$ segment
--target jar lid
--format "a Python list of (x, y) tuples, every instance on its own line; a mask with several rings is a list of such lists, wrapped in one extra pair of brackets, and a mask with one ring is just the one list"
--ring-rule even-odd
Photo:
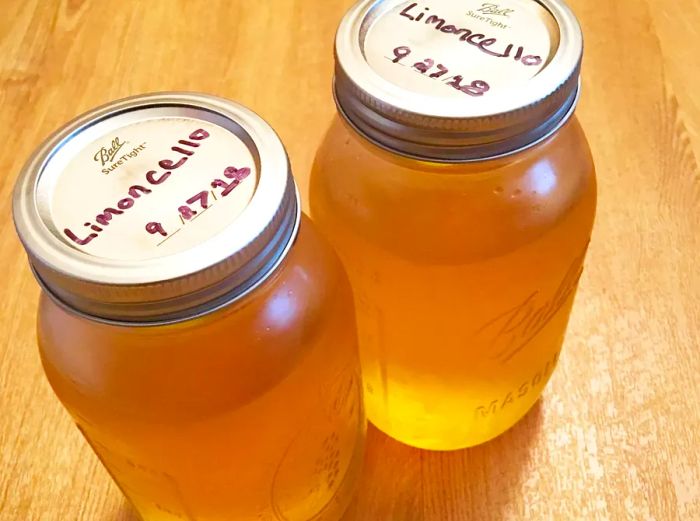
[(535, 144), (555, 132), (572, 114), (578, 98), (583, 41), (581, 30), (574, 14), (561, 0), (501, 0), (494, 2), (479, 0), (362, 0), (349, 11), (341, 23), (336, 38), (336, 64), (335, 95), (340, 112), (356, 129), (378, 145), (409, 156), (440, 161), (471, 161), (505, 155)]
[(194, 93), (157, 93), (120, 100), (86, 113), (53, 134), (35, 153), (24, 167), (15, 186), (13, 210), (16, 227), (38, 280), (56, 299), (81, 313), (100, 319), (130, 323), (176, 321), (209, 312), (251, 291), (281, 263), (296, 236), (300, 220), (300, 204), (285, 149), (272, 128), (253, 112), (228, 100)]

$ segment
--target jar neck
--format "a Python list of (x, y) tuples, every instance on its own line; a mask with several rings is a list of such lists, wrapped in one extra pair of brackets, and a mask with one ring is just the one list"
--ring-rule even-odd
[(340, 111), (334, 125), (343, 129), (343, 133), (351, 135), (358, 145), (368, 153), (384, 161), (400, 167), (420, 171), (426, 174), (455, 175), (483, 174), (511, 167), (519, 163), (524, 163), (547, 155), (549, 150), (554, 150), (560, 141), (565, 141), (575, 134), (577, 139), (582, 135), (582, 129), (573, 111), (557, 130), (533, 145), (512, 153), (495, 157), (488, 157), (477, 160), (463, 161), (459, 162), (453, 161), (448, 162), (406, 155), (382, 145), (357, 129)]
[(442, 131), (437, 133), (433, 130), (405, 126), (385, 118), (379, 118), (375, 115), (368, 120), (364, 110), (358, 110), (353, 96), (345, 95), (346, 90), (336, 77), (334, 89), (334, 97), (338, 113), (354, 131), (378, 147), (394, 154), (415, 160), (437, 163), (463, 163), (491, 161), (520, 154), (535, 147), (555, 135), (574, 115), (580, 96), (580, 85), (570, 91), (570, 95), (558, 105), (554, 112), (538, 119), (531, 120), (521, 128), (513, 127), (509, 138), (489, 141), (489, 136), (476, 131)]

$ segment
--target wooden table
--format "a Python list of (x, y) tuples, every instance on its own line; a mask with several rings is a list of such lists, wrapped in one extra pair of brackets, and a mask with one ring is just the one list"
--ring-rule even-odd
[[(347, 519), (362, 521), (449, 521), (519, 519), (571, 519), (700, 520), (700, 249), (700, 3), (696, 0), (573, 0), (587, 36), (584, 89), (579, 115), (591, 141), (600, 176), (600, 208), (596, 231), (561, 365), (539, 406), (512, 431), (486, 446), (457, 453), (435, 454), (409, 449), (371, 429), (361, 493)], [(16, 174), (29, 153), (48, 133), (78, 113), (109, 100), (141, 92), (163, 90), (199, 90), (232, 98), (254, 108), (276, 128), (287, 145), (303, 192), (314, 153), (334, 110), (329, 88), (332, 72), (332, 39), (337, 23), (352, 0), (165, 0), (102, 2), (82, 0), (0, 0), (0, 210), (0, 254), (4, 276), (0, 288), (0, 520), (5, 521), (133, 521), (135, 517), (58, 404), (43, 376), (33, 337), (37, 291), (10, 219), (10, 196)]]

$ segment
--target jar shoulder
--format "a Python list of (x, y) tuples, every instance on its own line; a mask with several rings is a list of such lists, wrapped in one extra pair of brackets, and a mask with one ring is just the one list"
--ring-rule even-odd
[(113, 338), (122, 336), (131, 338), (138, 337), (145, 339), (175, 335), (181, 337), (189, 335), (199, 336), (209, 329), (216, 329), (220, 323), (233, 322), (236, 328), (255, 322), (251, 318), (257, 315), (266, 316), (266, 309), (275, 305), (281, 293), (294, 298), (309, 314), (323, 309), (325, 304), (336, 297), (335, 292), (342, 291), (347, 283), (347, 277), (333, 250), (317, 231), (315, 225), (304, 214), (298, 236), (285, 260), (263, 283), (249, 294), (216, 310), (198, 317), (178, 322), (151, 326), (136, 323), (132, 326), (93, 319), (73, 311), (49, 296), (46, 292), (42, 292), (38, 313), (39, 327), (50, 327), (53, 315), (66, 323), (66, 331), (99, 331), (105, 336)]
[(580, 233), (589, 235), (595, 213), (596, 187), (595, 170), (589, 146), (579, 123), (574, 117), (555, 135), (537, 146), (512, 156), (479, 162), (461, 163), (434, 163), (398, 156), (376, 146), (359, 135), (338, 117), (332, 124), (317, 155), (311, 178), (311, 207), (313, 217), (332, 233), (353, 228), (369, 240), (399, 252), (413, 247), (431, 251), (460, 250), (446, 253), (452, 256), (486, 255), (502, 253), (503, 248), (512, 248), (532, 241), (569, 219), (580, 220)]
[[(283, 266), (265, 283), (244, 300), (199, 319), (168, 325), (137, 327), (101, 323), (73, 313), (45, 294), (41, 297), (38, 315), (38, 337), (41, 356), (48, 378), (61, 398), (74, 404), (86, 398), (109, 395), (125, 406), (146, 403), (142, 397), (147, 396), (165, 412), (172, 404), (188, 405), (199, 414), (211, 409), (231, 408), (237, 403), (245, 403), (262, 394), (295, 371), (310, 357), (352, 357), (356, 346), (355, 329), (349, 326), (354, 310), (350, 289), (345, 274), (331, 250), (305, 217), (300, 233)], [(332, 354), (328, 340), (333, 334), (337, 339), (338, 352)]]

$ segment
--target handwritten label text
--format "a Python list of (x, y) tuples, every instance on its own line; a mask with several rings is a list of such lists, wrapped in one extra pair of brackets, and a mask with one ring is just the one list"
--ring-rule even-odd
[[(212, 180), (209, 185), (214, 189), (201, 191), (186, 200), (186, 204), (180, 206), (177, 210), (179, 214), (180, 220), (183, 226), (188, 222), (193, 221), (211, 207), (220, 197), (225, 198), (244, 180), (250, 175), (251, 169), (246, 167), (238, 169), (232, 166), (228, 166), (223, 173), (223, 177), (231, 181), (225, 181), (219, 178)], [(147, 232), (153, 235), (158, 234), (163, 237), (171, 237), (183, 228), (179, 228), (169, 233), (160, 222), (150, 222), (145, 227)], [(221, 189), (218, 198), (215, 190), (217, 187)], [(188, 205), (196, 206), (194, 209)], [(158, 246), (164, 243), (164, 239)], [(213, 200), (210, 200), (210, 195)]]
[(171, 147), (171, 151), (181, 154), (174, 159), (163, 159), (158, 162), (159, 170), (150, 170), (144, 174), (144, 182), (130, 187), (124, 197), (112, 206), (106, 208), (94, 218), (95, 223), (86, 220), (84, 226), (92, 232), (87, 235), (79, 234), (68, 228), (64, 229), (65, 234), (71, 242), (81, 246), (86, 245), (100, 236), (110, 224), (114, 217), (122, 215), (134, 206), (140, 198), (151, 193), (154, 188), (163, 183), (172, 175), (173, 171), (183, 166), (194, 153), (203, 141), (211, 136), (206, 130), (199, 129), (189, 134), (188, 139), (179, 140), (176, 145)]
[(502, 52), (493, 49), (499, 42), (498, 38), (489, 37), (483, 33), (479, 33), (467, 28), (461, 28), (436, 15), (427, 15), (430, 11), (430, 7), (424, 7), (422, 12), (418, 9), (419, 3), (413, 2), (400, 12), (401, 16), (413, 22), (421, 22), (432, 27), (438, 32), (459, 36), (459, 41), (467, 43), (481, 52), (493, 57), (501, 59), (511, 58), (515, 61), (525, 66), (538, 66), (543, 63), (543, 59), (540, 55), (527, 54), (524, 46), (518, 46), (516, 51), (516, 44), (509, 43)]
[[(470, 96), (477, 97), (482, 96), (490, 90), (490, 85), (486, 82), (482, 80), (475, 80), (467, 84), (463, 84), (464, 78), (462, 75), (456, 75), (448, 76), (450, 71), (446, 66), (440, 63), (436, 63), (434, 59), (430, 58), (426, 58), (425, 60), (417, 62), (412, 65), (412, 69), (421, 75), (425, 75), (432, 71), (427, 77), (445, 82), (449, 86)], [(386, 57), (395, 64), (399, 64), (412, 53), (412, 49), (407, 46), (401, 46), (393, 49), (394, 59)]]

